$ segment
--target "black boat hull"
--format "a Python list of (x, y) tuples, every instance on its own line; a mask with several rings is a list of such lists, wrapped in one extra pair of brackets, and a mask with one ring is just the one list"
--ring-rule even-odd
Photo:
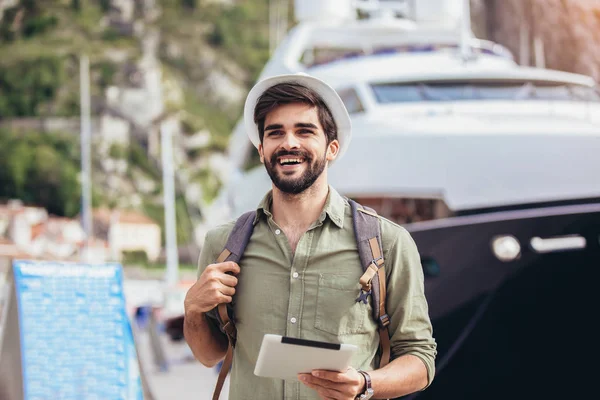
[[(473, 215), (407, 225), (422, 255), (425, 277), (425, 287), (438, 348), (435, 380), (427, 390), (411, 395), (410, 399), (570, 399), (596, 392), (596, 384), (591, 377), (595, 362), (597, 329), (595, 322), (598, 302), (597, 287), (600, 276), (600, 203)], [(530, 244), (533, 237), (546, 239), (565, 236), (585, 238), (585, 247), (546, 252), (536, 251)], [(494, 238), (509, 234), (521, 243), (520, 256), (512, 262), (500, 261), (493, 252), (491, 244)]]

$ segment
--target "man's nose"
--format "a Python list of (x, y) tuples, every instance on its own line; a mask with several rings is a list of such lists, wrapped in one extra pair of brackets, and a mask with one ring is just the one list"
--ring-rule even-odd
[(292, 149), (299, 148), (299, 143), (298, 139), (294, 133), (292, 132), (286, 132), (282, 145), (285, 149)]

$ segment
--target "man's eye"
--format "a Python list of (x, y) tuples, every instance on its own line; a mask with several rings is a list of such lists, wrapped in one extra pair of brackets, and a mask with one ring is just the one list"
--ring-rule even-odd
[(311, 134), (314, 132), (312, 131), (307, 129), (303, 129), (299, 131), (299, 133), (304, 134)]
[(274, 136), (281, 135), (283, 132), (279, 130), (273, 130), (275, 131), (270, 131), (266, 134), (269, 136)]

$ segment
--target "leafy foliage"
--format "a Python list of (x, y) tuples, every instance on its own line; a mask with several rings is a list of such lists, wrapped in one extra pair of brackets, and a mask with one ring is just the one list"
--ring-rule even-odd
[(198, 5), (198, 0), (181, 0), (181, 3), (183, 7), (190, 9), (196, 9)]
[(111, 6), (111, 0), (98, 0), (99, 2), (99, 4), (103, 12), (107, 12), (110, 10)]
[[(104, 94), (106, 88), (119, 82), (122, 74), (121, 61), (136, 62), (142, 52), (138, 38), (125, 34), (119, 23), (109, 22), (119, 14), (113, 9), (112, 0), (19, 0), (15, 6), (5, 10), (0, 25), (0, 120), (25, 117), (79, 116), (78, 57), (85, 51), (90, 57), (93, 101)], [(205, 152), (223, 151), (241, 110), (224, 109), (221, 104), (210, 96), (202, 95), (208, 71), (223, 69), (237, 83), (251, 85), (268, 59), (268, 2), (261, 0), (236, 1), (226, 5), (202, 0), (160, 0), (160, 18), (154, 22), (146, 21), (148, 29), (157, 28), (161, 31), (161, 61), (176, 68), (184, 94), (183, 107), (191, 117), (190, 133), (205, 129), (211, 132), (210, 145), (201, 150)], [(5, 130), (0, 132), (0, 201), (17, 197), (26, 203), (46, 207), (50, 213), (67, 216), (77, 215), (80, 206), (79, 159), (79, 142), (71, 136), (33, 132), (16, 133)], [(133, 140), (129, 148), (110, 148), (110, 156), (128, 161), (130, 168), (136, 167), (161, 182), (160, 170), (148, 157), (142, 145)], [(193, 230), (184, 197), (179, 193), (176, 206), (178, 242), (187, 244)], [(160, 196), (160, 183), (157, 192), (144, 200), (144, 208), (148, 215), (163, 226), (164, 216)], [(215, 196), (221, 183), (206, 169), (195, 176), (201, 182), (206, 201)], [(93, 204), (115, 202), (100, 190), (93, 193)], [(170, 59), (165, 56), (168, 42), (176, 49)]]
[(49, 11), (45, 10), (41, 5), (41, 1), (37, 0), (22, 0), (15, 6), (5, 11), (3, 19), (0, 22), (0, 41), (13, 41), (22, 38), (30, 38), (44, 33), (54, 28), (58, 25), (58, 18)]
[(143, 171), (157, 180), (161, 178), (161, 173), (157, 166), (153, 165), (149, 159), (143, 147), (139, 143), (132, 141), (129, 146), (129, 152), (127, 155), (128, 162), (132, 165), (139, 167)]
[(250, 80), (247, 84), (252, 84), (269, 58), (268, 25), (268, 2), (245, 1), (237, 3), (234, 7), (215, 6), (205, 12), (214, 23), (213, 28), (207, 35), (207, 41), (213, 46), (221, 49), (250, 72)]
[(134, 250), (130, 251), (123, 251), (122, 255), (124, 260), (122, 260), (123, 264), (128, 265), (142, 265), (144, 266), (148, 264), (148, 257), (146, 251), (142, 250)]
[(35, 59), (19, 61), (9, 65), (0, 65), (0, 118), (38, 115), (43, 114), (40, 109), (41, 106), (53, 100), (57, 92), (65, 81), (65, 72), (63, 66), (63, 61), (58, 57), (46, 56)]
[(74, 142), (58, 134), (47, 135), (34, 132), (23, 134), (12, 133), (6, 130), (0, 130), (0, 190), (0, 199), (5, 200), (15, 198), (23, 200), (25, 204), (41, 205), (47, 208), (48, 212), (57, 215), (73, 217), (78, 213), (80, 208), (80, 185), (78, 180), (79, 162), (79, 152)]
[[(191, 224), (190, 219), (185, 200), (181, 195), (177, 195), (175, 202), (176, 226), (176, 237), (178, 243), (189, 243), (192, 237), (193, 228)], [(145, 202), (143, 206), (144, 212), (146, 215), (160, 225), (161, 229), (161, 238), (162, 244), (165, 244), (165, 237), (166, 231), (165, 226), (164, 207), (150, 202)]]

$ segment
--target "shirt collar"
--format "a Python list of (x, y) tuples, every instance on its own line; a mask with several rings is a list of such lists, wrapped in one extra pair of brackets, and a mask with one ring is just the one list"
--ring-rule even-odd
[(269, 190), (265, 196), (263, 198), (259, 204), (259, 205), (256, 211), (256, 215), (254, 221), (254, 225), (256, 225), (259, 221), (262, 215), (264, 215), (267, 217), (272, 217), (272, 215), (270, 210), (272, 202), (272, 190)]
[[(319, 219), (320, 223), (324, 222), (325, 218), (328, 216), (333, 223), (340, 228), (343, 228), (345, 209), (347, 202), (333, 187), (329, 186), (329, 190), (325, 205)], [(272, 217), (271, 209), (272, 201), (272, 190), (270, 190), (263, 198), (258, 207), (254, 221), (254, 226), (258, 223), (262, 215), (268, 217)]]

